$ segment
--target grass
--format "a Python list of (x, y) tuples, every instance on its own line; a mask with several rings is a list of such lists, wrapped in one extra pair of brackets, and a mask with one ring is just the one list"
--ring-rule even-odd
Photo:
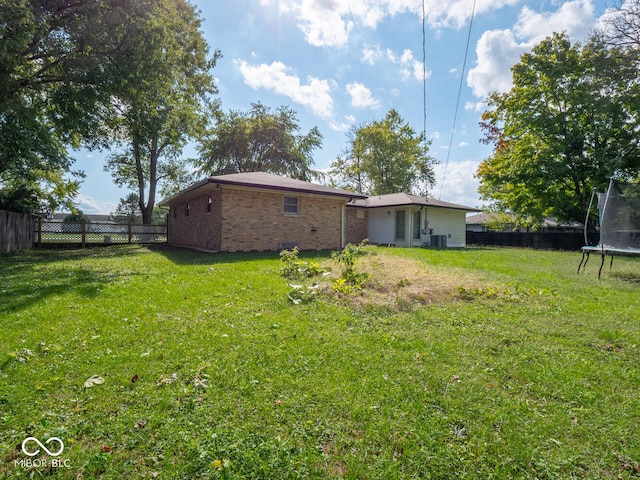
[[(123, 478), (263, 478), (436, 479), (459, 478), (614, 479), (640, 477), (640, 369), (640, 261), (632, 258), (615, 259), (612, 272), (606, 267), (599, 282), (594, 261), (578, 276), (579, 254), (509, 249), (428, 250), (372, 248), (360, 265), (374, 275), (363, 295), (339, 296), (326, 290), (310, 302), (295, 306), (287, 299), (288, 281), (280, 276), (278, 254), (206, 254), (160, 246), (121, 245), (81, 250), (33, 250), (0, 257), (0, 478), (118, 479)], [(30, 465), (20, 446), (29, 435), (42, 440), (58, 436), (66, 446), (60, 457), (34, 456)], [(328, 251), (303, 257), (332, 266)], [(105, 382), (85, 388), (84, 382), (95, 374)]]

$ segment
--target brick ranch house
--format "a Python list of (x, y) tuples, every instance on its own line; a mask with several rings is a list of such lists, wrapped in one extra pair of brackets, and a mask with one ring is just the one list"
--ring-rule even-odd
[[(330, 187), (262, 172), (250, 172), (209, 177), (159, 203), (160, 207), (168, 208), (168, 244), (210, 251), (272, 251), (297, 246), (302, 250), (339, 249), (349, 242), (357, 243), (368, 237), (371, 243), (413, 245), (418, 243), (415, 238), (416, 211), (420, 212), (421, 232), (425, 232), (420, 244), (428, 243), (428, 231), (423, 228), (429, 209), (440, 209), (446, 218), (445, 205), (424, 205), (419, 203), (427, 199), (411, 195), (371, 197)], [(464, 211), (476, 211), (459, 205), (447, 204), (454, 215), (463, 232), (465, 227)], [(391, 228), (391, 236), (380, 235), (381, 231)], [(460, 245), (456, 234), (455, 246), (464, 246), (464, 234)], [(393, 209), (394, 224), (387, 222)], [(411, 237), (411, 241), (403, 241), (401, 229), (405, 229), (405, 240)]]

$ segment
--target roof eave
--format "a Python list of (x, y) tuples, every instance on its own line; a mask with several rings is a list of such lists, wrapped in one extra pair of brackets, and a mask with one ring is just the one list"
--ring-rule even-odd
[(319, 195), (334, 196), (346, 198), (354, 198), (363, 199), (367, 197), (360, 194), (350, 192), (330, 191), (311, 189), (292, 187), (280, 185), (272, 185), (258, 184), (250, 182), (245, 182), (233, 180), (215, 179), (214, 183), (223, 185), (236, 186), (250, 188), (256, 188), (281, 191)]
[(346, 207), (357, 208), (373, 209), (380, 208), (403, 207), (412, 207), (410, 206), (424, 207), (441, 209), (456, 210), (470, 213), (475, 212), (481, 212), (482, 210), (470, 207), (460, 206), (452, 206), (436, 205), (425, 203), (414, 203), (395, 203), (372, 205), (367, 205), (348, 203)]
[(272, 190), (284, 192), (302, 193), (312, 195), (320, 195), (337, 197), (349, 199), (363, 199), (368, 198), (364, 195), (350, 192), (332, 191), (326, 191), (318, 189), (292, 187), (280, 185), (271, 185), (259, 184), (252, 182), (245, 182), (234, 180), (229, 180), (213, 177), (208, 177), (169, 198), (158, 203), (157, 205), (164, 208), (169, 207), (174, 204), (192, 198), (190, 194), (209, 184), (232, 186), (248, 188)]

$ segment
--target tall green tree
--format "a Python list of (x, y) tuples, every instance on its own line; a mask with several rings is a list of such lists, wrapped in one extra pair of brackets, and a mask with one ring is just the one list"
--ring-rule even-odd
[(359, 193), (363, 193), (363, 186), (365, 178), (365, 174), (362, 169), (362, 164), (364, 149), (364, 145), (362, 145), (362, 137), (358, 135), (359, 130), (367, 125), (353, 125), (347, 133), (347, 146), (342, 154), (337, 157), (331, 164), (329, 174), (335, 183), (339, 183), (342, 188)]
[(119, 203), (115, 211), (110, 213), (110, 220), (117, 223), (126, 224), (138, 224), (142, 223), (142, 219), (139, 206), (139, 199), (137, 194), (132, 192), (125, 197), (120, 199)]
[[(120, 199), (119, 203), (115, 210), (110, 213), (110, 220), (120, 224), (143, 224), (142, 217), (140, 210), (138, 194), (132, 191), (125, 197)], [(156, 206), (153, 211), (151, 224), (156, 225), (166, 224), (166, 211)]]
[(114, 78), (123, 78), (122, 82), (115, 85), (112, 109), (118, 113), (110, 121), (110, 125), (122, 148), (108, 158), (105, 169), (111, 173), (116, 184), (137, 190), (143, 223), (151, 223), (153, 210), (159, 185), (176, 177), (184, 172), (184, 162), (180, 157), (182, 149), (188, 140), (201, 134), (206, 123), (206, 117), (214, 103), (211, 96), (217, 92), (210, 70), (215, 66), (221, 52), (216, 51), (209, 57), (209, 50), (200, 30), (201, 20), (194, 7), (185, 0), (157, 0), (149, 4), (146, 15), (135, 24), (130, 33), (136, 45), (130, 56), (115, 63)]
[(360, 191), (367, 194), (383, 194), (403, 192), (426, 194), (427, 189), (434, 184), (433, 159), (429, 156), (423, 133), (418, 134), (399, 114), (396, 110), (392, 108), (383, 119), (366, 124), (349, 133), (349, 143), (346, 154), (331, 163), (331, 174), (338, 185)]
[(484, 141), (495, 146), (492, 156), (482, 162), (476, 172), (480, 182), (479, 190), (484, 198), (493, 201), (495, 207), (535, 221), (549, 215), (564, 220), (585, 219), (592, 189), (605, 189), (611, 176), (626, 178), (634, 175), (640, 167), (640, 151), (639, 118), (629, 107), (634, 102), (632, 89), (637, 83), (637, 69), (623, 60), (617, 52), (594, 40), (584, 44), (572, 44), (565, 34), (554, 34), (523, 55), (519, 63), (512, 68), (513, 88), (507, 93), (491, 93), (488, 103), (491, 109), (484, 113), (481, 125), (485, 132)]
[(70, 204), (77, 191), (82, 174), (71, 171), (73, 161), (69, 152), (83, 141), (93, 146), (99, 145), (101, 119), (103, 110), (100, 106), (109, 95), (107, 65), (115, 58), (126, 53), (131, 44), (128, 40), (127, 27), (136, 13), (132, 2), (117, 0), (80, 0), (72, 2), (64, 0), (0, 0), (0, 207), (26, 211), (52, 210), (62, 203)]
[(313, 150), (321, 146), (322, 136), (317, 128), (313, 127), (307, 134), (299, 134), (300, 128), (294, 111), (290, 107), (281, 106), (274, 111), (260, 103), (255, 103), (249, 112), (231, 111), (227, 114), (221, 112), (217, 115), (216, 122), (202, 142), (199, 150), (200, 154), (198, 165), (202, 173), (209, 175), (261, 171), (288, 176), (296, 179), (309, 180), (317, 175), (312, 169), (314, 163), (312, 154)]

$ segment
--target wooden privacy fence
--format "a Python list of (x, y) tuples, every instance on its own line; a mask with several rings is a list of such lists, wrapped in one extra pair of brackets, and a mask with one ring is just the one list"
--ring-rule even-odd
[(26, 248), (31, 248), (34, 243), (34, 218), (32, 215), (0, 210), (0, 253), (6, 253)]
[(35, 242), (37, 246), (64, 245), (72, 244), (84, 246), (89, 245), (97, 245), (143, 243), (165, 243), (167, 239), (167, 225), (159, 225), (118, 224), (102, 222), (80, 222), (76, 223), (56, 222), (43, 219), (37, 219), (35, 229)]

